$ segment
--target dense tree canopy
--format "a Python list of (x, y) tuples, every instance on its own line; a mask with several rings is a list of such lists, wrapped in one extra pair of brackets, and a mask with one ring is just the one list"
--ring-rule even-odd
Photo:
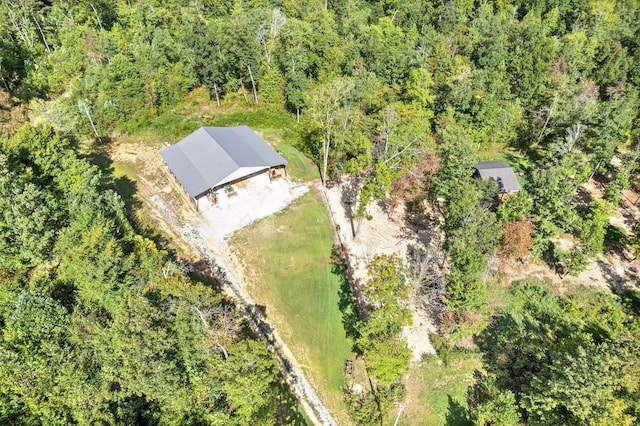
[[(477, 4), (461, 1), (427, 3), (287, 1), (169, 2), (98, 1), (87, 4), (28, 1), (4, 2), (0, 17), (7, 45), (0, 60), (1, 89), (10, 92), (17, 101), (66, 92), (59, 109), (60, 126), (65, 130), (92, 134), (86, 106), (102, 134), (115, 128), (134, 131), (173, 106), (195, 87), (204, 84), (215, 97), (246, 95), (257, 88), (258, 96), (253, 100), (309, 114), (305, 124), (311, 140), (303, 145), (331, 179), (342, 173), (366, 173), (368, 183), (364, 198), (380, 198), (391, 189), (388, 181), (402, 177), (421, 152), (433, 152), (432, 140), (462, 138), (475, 149), (496, 146), (540, 149), (540, 173), (532, 185), (561, 176), (565, 184), (580, 183), (597, 167), (606, 169), (618, 145), (633, 142), (631, 131), (638, 109), (638, 6), (633, 2), (488, 2)], [(544, 235), (573, 225), (559, 222), (567, 210), (541, 206), (558, 216), (537, 230)]]
[(480, 347), (483, 353), (486, 373), (477, 373), (476, 384), (469, 392), (469, 409), (477, 424), (515, 424), (519, 421), (525, 421), (529, 424), (632, 424), (638, 416), (638, 385), (635, 379), (638, 369), (638, 322), (631, 307), (610, 294), (588, 293), (574, 295), (569, 299), (554, 296), (535, 283), (519, 282), (511, 287), (512, 305), (498, 316), (495, 320), (480, 336)]
[(0, 138), (0, 197), (2, 204), (0, 259), (0, 418), (3, 423), (92, 424), (138, 424), (161, 423), (251, 424), (273, 421), (281, 388), (276, 364), (264, 345), (253, 340), (240, 316), (211, 288), (190, 280), (176, 268), (168, 268), (169, 257), (151, 241), (135, 233), (126, 218), (120, 196), (105, 187), (99, 170), (74, 154), (73, 140), (59, 135), (47, 127), (26, 127)]
[[(190, 285), (182, 275), (162, 273), (168, 256), (132, 230), (117, 194), (104, 189), (99, 171), (77, 157), (75, 140), (141, 131), (172, 116), (180, 123), (194, 118), (179, 108), (194, 90), (205, 87), (213, 109), (218, 103), (272, 113), (297, 114), (297, 145), (316, 163), (325, 186), (348, 174), (354, 178), (359, 218), (367, 218), (367, 207), (377, 200), (428, 200), (443, 216), (444, 246), (447, 256), (443, 303), (458, 323), (486, 312), (488, 262), (501, 240), (503, 255), (525, 260), (528, 251), (555, 264), (561, 274), (574, 274), (605, 248), (609, 213), (640, 171), (640, 4), (634, 0), (438, 1), (259, 0), (81, 1), (1, 0), (0, 13), (0, 283), (1, 356), (0, 416), (8, 421), (39, 419), (51, 423), (148, 422), (241, 423), (273, 414), (272, 402), (259, 387), (276, 380), (270, 358), (243, 331), (224, 342), (210, 332), (225, 303), (198, 284)], [(544, 405), (559, 395), (528, 395), (489, 372), (489, 379), (476, 395), (489, 395), (504, 406), (480, 405), (476, 417), (498, 410), (502, 418), (577, 423), (599, 410), (626, 423), (617, 394), (600, 393), (591, 407), (563, 407), (563, 413)], [(618, 385), (605, 367), (613, 362), (609, 344), (578, 331), (544, 366), (543, 374), (560, 378), (554, 392), (570, 393), (561, 365), (573, 363), (586, 384), (610, 389)], [(501, 159), (514, 166), (527, 193), (509, 197), (497, 208), (493, 186), (471, 179), (475, 161)], [(406, 348), (393, 339), (397, 326), (385, 337), (393, 351), (386, 353), (366, 336), (380, 337), (370, 329), (358, 343), (363, 351), (405, 360)], [(20, 127), (33, 100), (49, 100), (44, 117), (53, 128)], [(580, 186), (600, 173), (605, 201), (581, 199)], [(372, 302), (361, 326), (376, 327), (385, 303)], [(371, 365), (381, 379), (398, 377), (406, 363), (385, 371), (387, 361)], [(619, 240), (640, 254), (640, 224)], [(552, 240), (568, 236), (575, 244), (565, 251), (553, 245)], [(590, 362), (604, 367), (590, 377), (578, 364)], [(537, 375), (528, 384), (541, 390), (549, 377)], [(23, 329), (27, 320), (36, 324), (34, 341)], [(240, 396), (247, 380), (254, 382), (245, 400)], [(155, 336), (167, 346), (146, 345)], [(152, 364), (157, 376), (137, 367)], [(183, 288), (180, 297), (169, 289)]]

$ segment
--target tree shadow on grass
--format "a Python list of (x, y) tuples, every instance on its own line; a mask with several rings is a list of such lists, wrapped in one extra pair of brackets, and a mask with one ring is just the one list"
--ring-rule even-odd
[(335, 247), (332, 251), (332, 272), (340, 281), (340, 287), (338, 292), (339, 300), (338, 305), (339, 309), (342, 314), (342, 322), (347, 337), (353, 340), (357, 339), (359, 336), (358, 330), (359, 316), (357, 305), (353, 297), (342, 260)]
[(622, 293), (621, 296), (625, 304), (629, 306), (632, 311), (635, 315), (640, 315), (640, 291), (629, 290)]
[[(220, 282), (213, 274), (211, 270), (211, 265), (204, 259), (200, 258), (196, 260), (189, 263), (190, 269), (188, 276), (194, 281), (197, 281), (202, 283), (209, 287), (220, 290), (222, 286)], [(170, 257), (175, 257), (175, 253), (170, 253)]]
[(452, 426), (471, 426), (472, 422), (468, 418), (466, 408), (461, 404), (448, 395), (448, 410), (446, 416), (446, 424)]
[(142, 203), (140, 199), (137, 195), (137, 186), (136, 182), (127, 176), (114, 177), (115, 170), (113, 161), (109, 156), (105, 150), (105, 146), (109, 145), (109, 139), (104, 144), (100, 145), (94, 144), (90, 152), (86, 154), (85, 159), (91, 164), (96, 166), (101, 171), (106, 188), (116, 191), (120, 196), (124, 203), (127, 214), (132, 223), (137, 224), (133, 212), (142, 207)]

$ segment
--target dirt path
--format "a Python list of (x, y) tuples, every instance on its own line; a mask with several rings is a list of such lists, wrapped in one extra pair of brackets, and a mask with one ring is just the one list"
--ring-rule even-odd
[[(234, 231), (229, 228), (211, 230), (211, 222), (221, 218), (215, 206), (208, 205), (205, 216), (194, 210), (165, 170), (157, 149), (143, 144), (124, 144), (114, 145), (109, 154), (113, 161), (132, 164), (137, 172), (137, 190), (145, 204), (145, 208), (157, 223), (160, 230), (174, 244), (181, 249), (183, 255), (192, 255), (205, 262), (213, 275), (221, 284), (223, 290), (235, 302), (238, 309), (242, 312), (255, 333), (266, 341), (269, 349), (277, 358), (281, 373), (311, 421), (316, 425), (338, 425), (335, 420), (320, 398), (300, 367), (294, 355), (278, 334), (277, 330), (269, 323), (244, 290), (243, 277), (240, 270), (224, 260), (230, 258), (224, 238)], [(282, 197), (279, 209), (283, 208), (294, 199), (307, 191), (299, 185), (293, 185), (289, 188), (283, 183), (279, 183), (281, 190), (291, 190)], [(264, 214), (272, 214), (277, 206), (272, 203), (260, 203), (261, 198), (256, 198), (254, 193), (253, 203), (262, 205)], [(237, 227), (246, 226), (257, 218), (244, 218), (236, 223)]]

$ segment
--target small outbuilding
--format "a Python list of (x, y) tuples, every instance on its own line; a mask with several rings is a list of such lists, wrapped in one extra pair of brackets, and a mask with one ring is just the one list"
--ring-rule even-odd
[(491, 161), (489, 162), (480, 162), (474, 166), (475, 170), (474, 177), (484, 180), (492, 180), (497, 182), (498, 186), (498, 193), (502, 194), (507, 193), (511, 193), (519, 191), (521, 188), (516, 175), (512, 168), (502, 162), (496, 161)]
[(239, 126), (235, 127), (202, 127), (179, 142), (161, 151), (160, 154), (175, 177), (198, 209), (198, 199), (209, 195), (215, 203), (217, 190), (224, 188), (230, 190), (233, 184), (265, 172), (274, 177), (286, 166), (286, 160), (248, 126)]

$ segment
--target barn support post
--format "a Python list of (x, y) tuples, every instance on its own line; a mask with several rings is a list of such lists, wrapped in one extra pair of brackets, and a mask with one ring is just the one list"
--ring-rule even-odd
[(207, 195), (208, 199), (212, 202), (214, 206), (217, 206), (218, 204), (218, 197), (215, 188), (211, 188), (207, 193)]

